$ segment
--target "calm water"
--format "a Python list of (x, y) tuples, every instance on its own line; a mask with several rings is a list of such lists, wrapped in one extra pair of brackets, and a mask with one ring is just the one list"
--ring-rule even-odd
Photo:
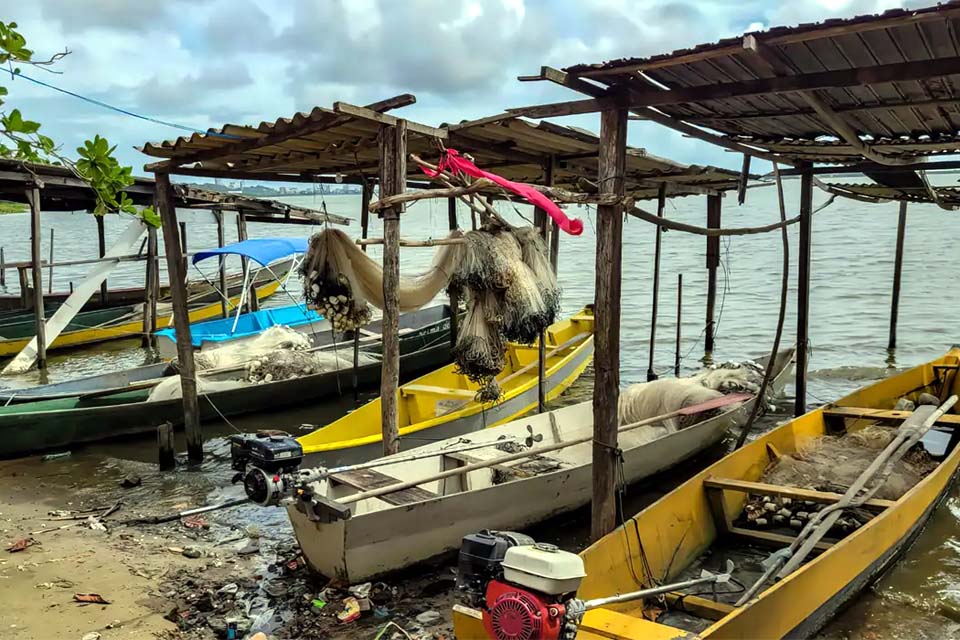
[[(912, 205), (909, 211), (900, 313), (898, 349), (891, 355), (886, 349), (897, 218), (897, 205), (872, 205), (839, 199), (814, 218), (811, 311), (810, 403), (826, 402), (895, 370), (934, 358), (960, 340), (946, 292), (951, 286), (960, 233), (960, 216), (930, 206)], [(959, 635), (960, 605), (960, 504), (957, 496), (935, 515), (922, 538), (903, 563), (828, 631), (830, 637), (868, 637), (874, 628), (881, 637), (943, 637)], [(769, 350), (776, 322), (781, 264), (779, 233), (722, 240), (715, 359), (758, 357)], [(704, 238), (676, 232), (664, 233), (656, 369), (672, 371), (675, 345), (677, 274), (683, 274), (683, 313), (681, 350), (684, 370), (695, 369), (702, 354), (706, 281)], [(645, 380), (648, 352), (654, 231), (648, 224), (629, 218), (624, 227), (623, 306), (621, 353), (621, 383)], [(569, 214), (584, 219), (586, 230), (581, 238), (562, 237), (559, 272), (564, 291), (564, 308), (568, 313), (593, 300), (595, 209), (570, 207)], [(66, 355), (52, 355), (48, 377), (51, 382), (154, 360), (154, 354), (139, 348), (137, 341), (96, 346)], [(55, 259), (90, 257), (96, 253), (95, 223), (87, 214), (48, 214), (43, 218), (45, 256), (51, 228), (55, 229)], [(778, 220), (775, 189), (752, 189), (743, 208), (728, 197), (724, 203), (723, 226), (755, 226)], [(446, 202), (424, 202), (409, 209), (401, 223), (404, 238), (438, 237), (447, 234)], [(0, 216), (0, 240), (8, 261), (28, 259), (29, 218), (24, 214)], [(234, 421), (242, 428), (268, 422), (279, 427), (321, 422), (349, 407), (309, 408)], [(685, 222), (705, 225), (706, 198), (690, 197), (669, 201), (666, 216)], [(354, 217), (359, 216), (359, 197), (303, 197), (288, 201)], [(408, 248), (401, 255), (401, 270), (413, 274), (430, 263), (432, 249)], [(250, 237), (307, 235), (311, 228), (253, 223)], [(188, 229), (190, 250), (215, 245), (216, 227), (197, 225)], [(113, 286), (142, 285), (142, 264), (122, 265), (111, 279)], [(106, 450), (120, 457), (152, 457), (152, 444), (126, 444)], [(794, 339), (796, 273), (793, 265), (785, 340)], [(55, 289), (65, 289), (82, 278), (85, 266), (76, 271), (62, 270), (54, 274)], [(786, 182), (788, 216), (797, 211), (799, 181)], [(108, 242), (120, 232), (125, 223), (113, 217), (106, 221)], [(36, 384), (40, 374), (34, 373), (2, 383), (13, 386)], [(528, 208), (501, 207), (506, 217), (517, 222)], [(796, 263), (796, 228), (791, 230), (791, 261)], [(16, 274), (8, 273), (8, 290), (16, 291)], [(372, 221), (370, 236), (380, 236), (378, 222)], [(460, 210), (461, 225), (470, 225), (466, 210)], [(938, 176), (937, 183), (950, 184), (956, 177)], [(815, 205), (827, 200), (825, 194), (815, 192)]]

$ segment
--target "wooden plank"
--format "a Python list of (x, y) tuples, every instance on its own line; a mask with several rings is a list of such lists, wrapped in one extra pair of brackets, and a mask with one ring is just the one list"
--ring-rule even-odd
[(402, 395), (420, 393), (467, 398), (471, 400), (476, 396), (476, 391), (468, 389), (463, 389), (443, 387), (431, 385), (413, 384), (405, 384), (400, 390)]
[[(764, 545), (779, 548), (792, 544), (796, 540), (794, 536), (788, 535), (762, 530), (754, 530), (733, 526), (727, 533), (731, 535)], [(824, 539), (816, 543), (815, 549), (822, 551), (829, 550), (836, 542)]]
[[(907, 411), (884, 410), (869, 408), (843, 407), (836, 406), (824, 409), (824, 416), (850, 419), (894, 422), (906, 420), (913, 412)], [(960, 426), (960, 415), (952, 414), (945, 414), (937, 420), (935, 424)]]
[(408, 131), (419, 134), (440, 139), (445, 139), (449, 136), (447, 130), (443, 128), (437, 128), (401, 119), (367, 108), (358, 106), (343, 102), (335, 102), (332, 108), (335, 112), (375, 122), (389, 126), (397, 126), (399, 122), (406, 122), (406, 127)]
[(45, 333), (45, 321), (44, 299), (42, 283), (41, 228), (40, 218), (41, 214), (41, 197), (39, 188), (34, 187), (26, 192), (30, 202), (31, 216), (31, 254), (34, 316), (37, 347), (36, 363), (39, 369), (46, 369), (47, 359), (47, 347)]
[[(381, 332), (382, 336), (381, 413), (383, 455), (395, 454), (399, 449), (398, 399), (399, 375), (399, 259), (400, 215), (404, 207), (399, 204), (382, 210), (384, 240), (383, 257), (383, 282), (384, 304)], [(397, 126), (382, 126), (380, 130), (380, 198), (403, 193), (406, 173), (407, 121), (394, 119)]]
[[(758, 495), (785, 497), (798, 500), (809, 501), (825, 504), (832, 504), (843, 498), (842, 494), (827, 492), (735, 479), (717, 478), (712, 477), (703, 481), (704, 487), (708, 489), (719, 490), (727, 490)], [(882, 510), (895, 506), (897, 501), (877, 499), (870, 499), (863, 506), (871, 509)]]
[(161, 216), (172, 305), (172, 312), (175, 330), (181, 383), (184, 420), (187, 438), (188, 457), (191, 462), (198, 463), (203, 461), (203, 436), (201, 428), (197, 392), (196, 373), (190, 329), (188, 302), (178, 228), (173, 193), (168, 174), (156, 173), (156, 203)]
[[(520, 477), (532, 477), (536, 475), (529, 472), (509, 465), (492, 463), (485, 467), (509, 476)], [(444, 457), (459, 461), (468, 465), (480, 463), (486, 463), (493, 459), (489, 458), (483, 458), (463, 452), (444, 453)]]
[(736, 607), (729, 604), (715, 601), (695, 595), (675, 592), (664, 594), (670, 610), (682, 611), (704, 619), (713, 620), (720, 620), (735, 611)]
[[(347, 485), (362, 491), (376, 489), (392, 485), (400, 482), (400, 480), (372, 469), (363, 469), (332, 474), (330, 478), (339, 483)], [(414, 487), (379, 496), (380, 499), (394, 506), (404, 505), (436, 498), (437, 494), (418, 487)]]
[(666, 90), (655, 88), (633, 89), (624, 97), (606, 97), (546, 104), (506, 110), (511, 113), (532, 118), (545, 118), (597, 112), (604, 110), (695, 103), (741, 97), (832, 88), (838, 88), (928, 79), (940, 76), (954, 75), (960, 66), (960, 57), (950, 57), (934, 60), (913, 61), (847, 69), (734, 82), (709, 84)]
[[(619, 359), (620, 329), (623, 206), (617, 204), (597, 206), (597, 239), (595, 297), (595, 376), (593, 400), (594, 430), (592, 460), (592, 503), (591, 537), (595, 542), (616, 527), (616, 479), (618, 439)], [(601, 116), (598, 182), (600, 194), (623, 197), (626, 153), (627, 112), (623, 109), (604, 111)]]

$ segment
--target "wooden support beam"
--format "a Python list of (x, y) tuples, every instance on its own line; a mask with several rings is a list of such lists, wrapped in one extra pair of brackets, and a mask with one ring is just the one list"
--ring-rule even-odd
[[(455, 347), (459, 333), (459, 292), (452, 287), (449, 288), (449, 302), (451, 314), (450, 324), (451, 328), (450, 337), (450, 345), (452, 350)], [(448, 217), (448, 225), (451, 232), (459, 228), (457, 214), (457, 198), (452, 197), (447, 199)]]
[[(651, 306), (651, 323), (648, 353), (648, 360), (647, 381), (652, 381), (658, 378), (654, 370), (657, 319), (658, 313), (662, 231), (662, 227), (658, 225), (655, 229), (655, 248), (653, 282), (653, 286)], [(665, 213), (666, 193), (666, 183), (661, 183), (658, 192), (657, 218), (663, 218)]]
[(401, 121), (405, 122), (407, 130), (414, 133), (440, 139), (446, 139), (448, 135), (447, 129), (433, 127), (400, 119), (366, 107), (358, 106), (343, 102), (334, 102), (333, 107), (334, 112), (376, 122), (382, 125), (397, 126)]
[(745, 202), (750, 174), (751, 155), (745, 153), (743, 157), (741, 173), (740, 175), (738, 189), (738, 205), (742, 206)]
[(179, 222), (179, 233), (181, 245), (181, 253), (183, 265), (182, 270), (185, 279), (188, 278), (189, 270), (189, 255), (187, 231), (187, 222)]
[[(240, 140), (187, 154), (162, 162), (146, 165), (145, 170), (150, 171), (165, 169), (180, 174), (179, 166), (216, 158), (218, 159), (245, 153), (253, 149), (280, 144), (288, 140), (318, 132), (344, 123), (345, 119), (331, 114), (300, 126), (296, 126), (266, 135)], [(381, 112), (413, 104), (417, 101), (412, 94), (403, 94), (368, 105), (364, 108), (377, 112)]]
[(46, 325), (42, 276), (41, 235), (41, 200), (40, 189), (35, 186), (25, 192), (30, 204), (31, 216), (31, 250), (33, 299), (35, 330), (37, 341), (37, 367), (42, 370), (46, 369), (47, 361), (47, 348), (45, 332), (45, 323)]
[[(221, 255), (218, 259), (219, 265), (219, 288), (221, 292), (221, 313), (223, 318), (227, 318), (229, 314), (228, 302), (229, 294), (227, 285), (226, 256)], [(223, 216), (223, 212), (215, 212), (217, 228), (217, 233), (218, 247), (225, 247), (225, 233)]]
[[(94, 215), (96, 223), (97, 229), (99, 257), (103, 258), (106, 252), (105, 229), (105, 221), (103, 215)], [(105, 278), (100, 287), (100, 298), (101, 304), (105, 304), (108, 296), (108, 282)]]
[(897, 327), (899, 303), (901, 285), (902, 267), (904, 252), (905, 232), (908, 202), (900, 202), (894, 266), (893, 283), (889, 327), (888, 350), (895, 350), (897, 341)]
[[(592, 458), (592, 518), (591, 535), (593, 540), (598, 540), (616, 527), (616, 479), (618, 438), (619, 361), (623, 207), (619, 204), (597, 206), (596, 284), (595, 289), (595, 376), (593, 400), (594, 430)], [(598, 182), (600, 193), (622, 197), (624, 192), (624, 178), (626, 155), (627, 110), (605, 110), (601, 115), (601, 124), (598, 169)]]
[(197, 392), (196, 372), (192, 345), (184, 263), (181, 254), (181, 244), (174, 202), (174, 197), (168, 174), (156, 173), (156, 202), (162, 220), (162, 224), (177, 346), (179, 371), (181, 380), (182, 400), (187, 441), (188, 457), (191, 462), (198, 463), (203, 461), (203, 436), (201, 428)]
[[(793, 165), (793, 161), (755, 147), (740, 143), (704, 130), (700, 128), (651, 108), (637, 108), (630, 111), (642, 119), (649, 120), (683, 134), (730, 150), (777, 162)], [(559, 70), (544, 65), (541, 70), (539, 79), (544, 79), (594, 97), (602, 97), (608, 94), (609, 89), (578, 78)]]
[[(772, 111), (758, 111), (746, 113), (720, 114), (715, 113), (686, 117), (686, 122), (707, 126), (720, 122), (748, 122), (752, 120), (765, 120), (777, 118), (791, 118), (799, 116), (812, 116), (818, 114), (813, 108), (803, 108), (801, 109), (787, 109)], [(957, 98), (901, 101), (885, 101), (877, 104), (836, 107), (831, 108), (835, 114), (866, 114), (887, 112), (891, 109), (904, 108), (937, 108), (942, 107), (951, 108), (957, 104)]]
[(809, 307), (812, 225), (812, 175), (808, 172), (801, 175), (799, 246), (798, 258), (797, 329), (796, 373), (795, 378), (795, 417), (806, 413), (806, 388), (808, 364), (809, 336)]
[(145, 263), (144, 306), (141, 345), (146, 348), (154, 345), (154, 334), (156, 330), (156, 308), (159, 289), (157, 251), (158, 253), (157, 228), (150, 226), (147, 231), (147, 259)]
[[(370, 201), (372, 197), (372, 183), (370, 179), (365, 179), (362, 184), (361, 203), (361, 239), (368, 239), (370, 207)], [(366, 245), (361, 243), (364, 252), (366, 252)]]
[[(238, 211), (237, 220), (237, 229), (238, 241), (243, 241), (248, 239), (247, 221), (248, 221), (246, 212), (242, 209)], [(259, 310), (259, 299), (256, 294), (256, 288), (252, 278), (249, 285), (251, 291), (247, 297), (248, 304), (247, 309), (250, 312)], [(248, 258), (242, 256), (241, 261), (243, 273), (247, 273), (250, 268), (250, 263)]]
[[(706, 243), (706, 265), (708, 272), (708, 281), (705, 328), (705, 351), (709, 354), (713, 352), (715, 340), (714, 332), (716, 292), (717, 284), (717, 269), (720, 263), (720, 247), (719, 236), (708, 236)], [(717, 229), (721, 228), (721, 207), (722, 201), (720, 196), (707, 196), (707, 227)]]
[[(384, 238), (383, 261), (383, 283), (384, 305), (382, 323), (382, 346), (381, 405), (382, 438), (384, 456), (394, 454), (399, 450), (398, 401), (399, 375), (399, 259), (399, 228), (402, 205), (395, 205), (381, 210)], [(380, 157), (380, 198), (403, 193), (406, 173), (407, 121), (392, 119), (394, 124), (381, 126), (379, 147)]]
[(627, 96), (608, 96), (590, 99), (546, 104), (506, 110), (511, 113), (532, 118), (545, 118), (590, 113), (619, 108), (633, 109), (643, 107), (683, 104), (759, 95), (921, 80), (939, 76), (953, 75), (960, 66), (960, 57), (947, 57), (934, 60), (913, 61), (847, 69), (734, 82), (700, 85), (667, 90), (656, 88), (632, 89)]

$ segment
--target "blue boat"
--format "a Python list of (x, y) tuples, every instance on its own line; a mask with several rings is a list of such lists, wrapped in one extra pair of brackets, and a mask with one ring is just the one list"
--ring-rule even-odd
[[(199, 350), (219, 346), (224, 343), (251, 338), (274, 326), (286, 326), (304, 333), (313, 334), (331, 330), (330, 326), (319, 313), (306, 307), (304, 302), (285, 306), (241, 313), (239, 307), (237, 316), (210, 320), (191, 325), (191, 342), (194, 348)], [(201, 251), (195, 254), (192, 260), (194, 264), (207, 259), (229, 255), (238, 255), (249, 259), (271, 272), (270, 264), (293, 255), (305, 254), (308, 242), (306, 238), (267, 238), (263, 239), (249, 239), (222, 247)], [(159, 351), (164, 358), (176, 357), (176, 335), (174, 327), (157, 331)]]

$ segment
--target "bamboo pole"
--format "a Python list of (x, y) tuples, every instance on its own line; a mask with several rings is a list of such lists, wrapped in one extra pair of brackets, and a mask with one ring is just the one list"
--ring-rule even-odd
[(47, 360), (47, 347), (45, 333), (45, 316), (42, 277), (41, 237), (41, 204), (40, 189), (35, 186), (25, 192), (30, 203), (31, 213), (31, 248), (33, 299), (35, 330), (37, 341), (37, 367), (42, 370), (46, 368)]
[(895, 350), (897, 341), (897, 329), (899, 302), (901, 286), (902, 266), (903, 261), (907, 208), (908, 204), (905, 200), (900, 202), (895, 258), (889, 330), (888, 350)]
[(53, 271), (54, 253), (55, 229), (51, 226), (50, 233), (49, 257), (48, 264), (49, 262), (48, 271), (48, 293), (53, 294)]
[[(384, 455), (397, 453), (399, 446), (398, 403), (399, 373), (399, 301), (398, 297), (399, 279), (399, 227), (402, 204), (382, 210), (384, 240), (383, 259), (383, 283), (384, 305), (382, 320), (381, 420), (383, 449)], [(404, 192), (406, 173), (406, 120), (399, 119), (395, 126), (381, 126), (379, 146), (380, 164), (380, 198)]]
[[(720, 248), (718, 235), (707, 238), (706, 259), (706, 264), (708, 271), (708, 283), (705, 328), (705, 352), (711, 355), (714, 349), (714, 330), (717, 275), (717, 268), (720, 262)], [(709, 195), (707, 199), (707, 228), (719, 229), (721, 217), (721, 200), (719, 195)]]
[[(623, 205), (600, 205), (597, 210), (597, 230), (595, 316), (596, 349), (594, 358), (595, 374), (593, 401), (594, 427), (592, 461), (592, 504), (591, 533), (593, 541), (600, 539), (616, 527), (616, 478), (618, 441), (619, 358)], [(600, 192), (619, 198), (623, 197), (626, 145), (627, 111), (622, 109), (602, 111), (598, 166), (598, 181)]]
[[(106, 251), (105, 228), (105, 221), (103, 215), (98, 215), (94, 215), (96, 221), (98, 241), (98, 246), (99, 256), (101, 259), (105, 257)], [(106, 304), (108, 296), (108, 280), (106, 279), (101, 283), (100, 292), (100, 298), (101, 304)]]
[(795, 417), (806, 413), (806, 389), (808, 362), (808, 345), (810, 274), (812, 231), (812, 176), (809, 163), (802, 165), (805, 170), (801, 176), (799, 247), (797, 310), (797, 352), (795, 386)]
[[(659, 295), (661, 254), (662, 228), (658, 225), (655, 229), (655, 248), (651, 319), (650, 335), (648, 353), (648, 360), (647, 381), (657, 380), (657, 376), (654, 370), (656, 335)], [(657, 213), (658, 218), (664, 218), (666, 197), (666, 182), (661, 182), (659, 186)]]
[[(338, 500), (339, 504), (349, 504), (411, 488), (427, 483), (485, 468), (548, 453), (570, 447), (591, 442), (595, 436), (591, 435), (571, 440), (528, 449), (520, 452), (457, 467), (415, 480), (401, 482), (383, 487), (350, 495)], [(615, 426), (614, 433), (617, 434), (652, 425), (682, 415), (690, 415), (723, 407), (747, 399), (745, 394), (733, 394), (656, 416), (625, 425)], [(500, 441), (491, 441), (488, 446), (494, 446)]]
[(174, 202), (174, 197), (168, 173), (156, 173), (155, 177), (156, 181), (156, 201), (162, 219), (174, 323), (175, 327), (185, 426), (187, 438), (188, 459), (192, 462), (203, 462), (203, 436), (201, 428), (197, 394), (196, 374), (190, 328), (184, 260), (181, 254), (181, 240), (178, 236), (178, 227)]

